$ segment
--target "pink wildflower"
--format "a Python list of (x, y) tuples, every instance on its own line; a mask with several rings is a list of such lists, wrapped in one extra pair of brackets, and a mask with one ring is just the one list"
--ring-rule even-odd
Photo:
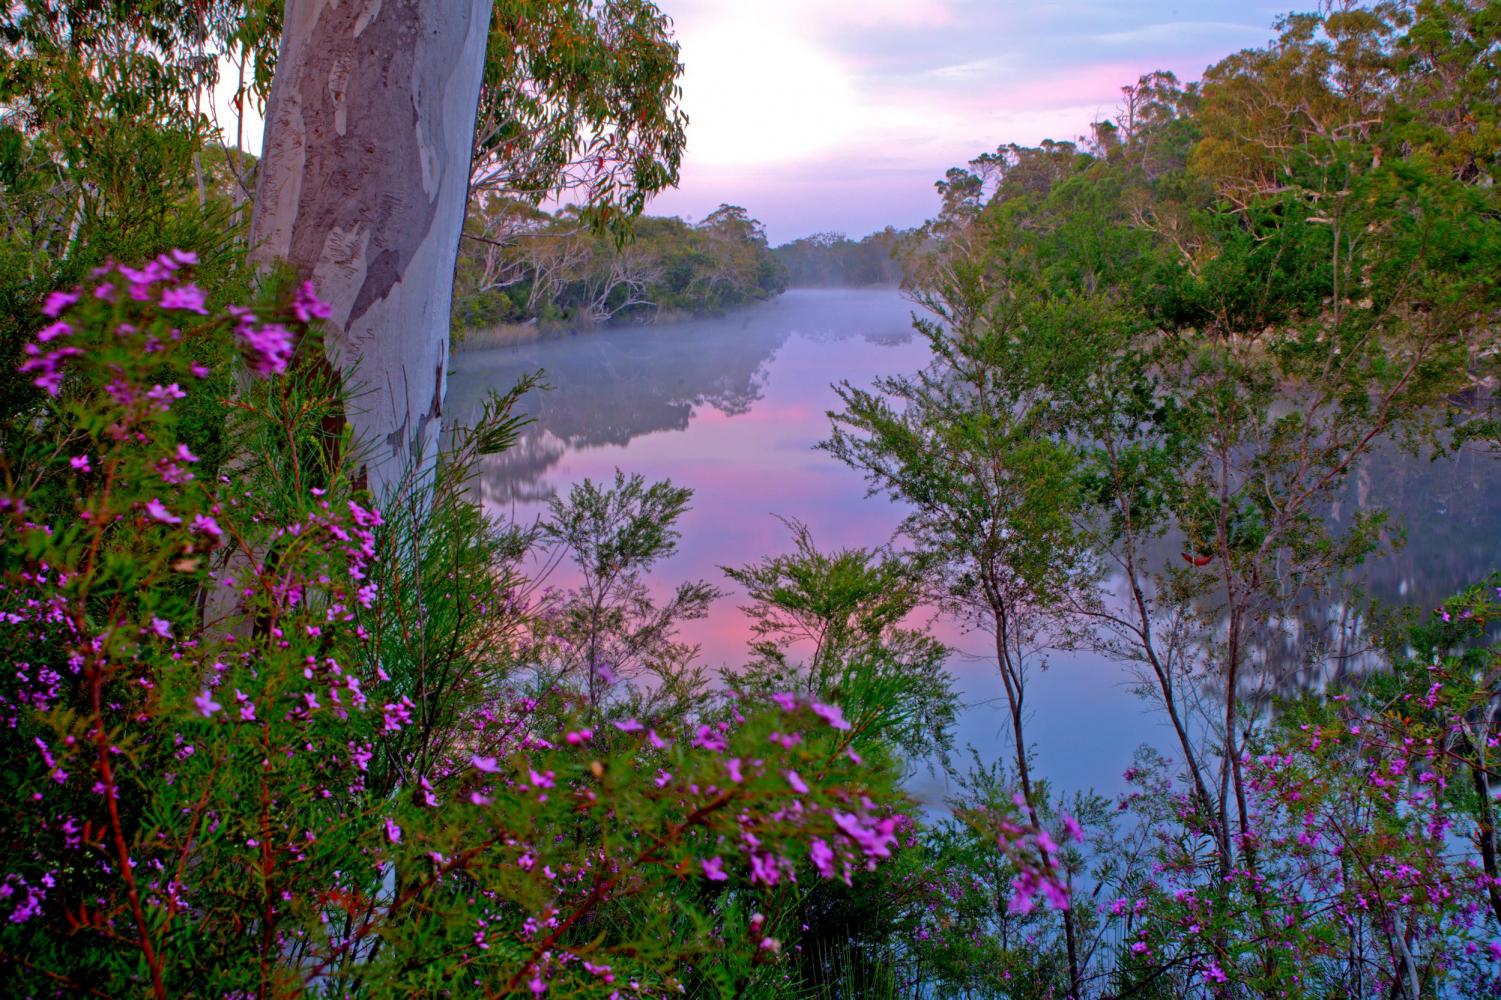
[(552, 770), (541, 773), (533, 769), (529, 769), (529, 778), (532, 785), (539, 789), (548, 789), (555, 787), (555, 776)]
[(53, 291), (47, 297), (42, 308), (42, 312), (44, 316), (55, 319), (80, 299), (78, 292)]
[(205, 306), (206, 297), (204, 292), (194, 284), (190, 283), (178, 287), (164, 289), (160, 299), (160, 305), (162, 309), (188, 311), (204, 315), (208, 312)]
[(158, 498), (154, 498), (145, 505), (145, 511), (148, 516), (159, 523), (170, 525), (182, 524), (182, 519), (169, 511)]
[(192, 524), (192, 530), (196, 533), (206, 535), (218, 539), (223, 538), (223, 531), (213, 516), (199, 514), (194, 517)]
[(34, 344), (28, 344), (24, 350), (32, 358), (19, 366), (20, 373), (40, 372), (32, 382), (55, 398), (60, 392), (62, 377), (61, 363), (68, 358), (82, 354), (81, 349), (70, 347), (59, 348), (44, 355)]
[(236, 333), (247, 356), (247, 361), (253, 373), (261, 377), (268, 377), (285, 372), (292, 356), (293, 338), (289, 331), (277, 324), (269, 324), (258, 328), (246, 323), (237, 328)]
[(298, 288), (295, 294), (292, 306), (294, 314), (301, 323), (308, 323), (315, 319), (325, 320), (331, 317), (331, 306), (317, 297), (312, 281), (305, 281)]
[(825, 878), (832, 878), (834, 874), (834, 867), (835, 855), (831, 847), (822, 838), (815, 838), (812, 842), (810, 848), (810, 859), (820, 875)]
[(812, 712), (836, 730), (848, 730), (852, 727), (844, 717), (841, 708), (836, 705), (813, 702), (810, 705)]

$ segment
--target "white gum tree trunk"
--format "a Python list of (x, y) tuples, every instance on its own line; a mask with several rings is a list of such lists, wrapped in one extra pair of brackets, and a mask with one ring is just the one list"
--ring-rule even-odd
[(452, 285), (466, 202), (475, 119), (486, 49), (491, 0), (287, 0), (278, 64), (268, 103), (266, 129), (250, 235), (252, 259), (264, 265), (283, 260), (316, 284), (319, 296), (331, 304), (333, 317), (325, 323), (327, 354), (351, 392), (348, 419), (365, 460), (368, 485), (378, 498), (392, 490), (403, 474), (430, 464), (438, 447), (446, 382)]

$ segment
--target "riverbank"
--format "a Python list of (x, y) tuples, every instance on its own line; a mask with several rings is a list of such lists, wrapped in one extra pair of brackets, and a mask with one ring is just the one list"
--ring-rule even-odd
[(461, 331), (454, 339), (453, 350), (455, 354), (506, 348), (586, 334), (646, 329), (682, 324), (687, 322), (712, 320), (744, 311), (775, 300), (781, 293), (771, 299), (747, 303), (728, 310), (709, 314), (698, 314), (685, 310), (662, 310), (649, 322), (607, 324), (573, 323), (543, 323), (536, 321), (498, 325)]

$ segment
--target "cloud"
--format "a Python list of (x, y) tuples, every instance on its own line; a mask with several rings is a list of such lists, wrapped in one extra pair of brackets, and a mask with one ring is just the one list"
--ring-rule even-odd
[(1175, 21), (1150, 24), (1091, 36), (1098, 43), (1113, 46), (1159, 45), (1190, 40), (1197, 46), (1206, 40), (1222, 40), (1244, 44), (1250, 41), (1263, 39), (1271, 33), (1267, 26), (1224, 21)]
[(677, 25), (685, 63), (684, 102), (692, 118), (681, 190), (659, 196), (652, 208), (700, 217), (723, 200), (742, 204), (765, 221), (774, 241), (832, 228), (858, 235), (888, 223), (919, 223), (935, 205), (932, 183), (945, 169), (1001, 144), (1078, 137), (1096, 120), (1115, 114), (1121, 86), (1154, 69), (1171, 69), (1186, 81), (1229, 52), (1266, 41), (1286, 0), (1058, 0), (1048, 3), (994, 0), (660, 0)]

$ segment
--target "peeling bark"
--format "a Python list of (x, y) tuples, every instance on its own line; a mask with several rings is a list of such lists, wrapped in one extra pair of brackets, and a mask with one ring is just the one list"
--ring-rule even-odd
[(448, 355), (453, 277), (467, 198), (471, 152), (491, 5), (489, 0), (287, 0), (277, 72), (271, 92), (251, 230), (252, 259), (263, 267), (282, 260), (314, 283), (333, 311), (325, 326), (327, 360), (341, 373), (350, 396), (348, 419), (363, 457), (367, 482), (378, 497), (388, 493), (406, 473), (431, 467), (440, 434)]

